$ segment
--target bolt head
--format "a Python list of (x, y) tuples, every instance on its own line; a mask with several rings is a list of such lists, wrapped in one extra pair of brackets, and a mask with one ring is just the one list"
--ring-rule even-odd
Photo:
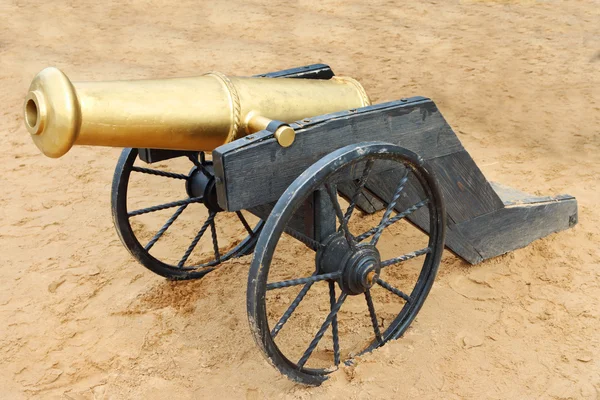
[(367, 279), (367, 284), (370, 286), (372, 286), (376, 278), (377, 273), (373, 270), (372, 270), (367, 273), (366, 281)]

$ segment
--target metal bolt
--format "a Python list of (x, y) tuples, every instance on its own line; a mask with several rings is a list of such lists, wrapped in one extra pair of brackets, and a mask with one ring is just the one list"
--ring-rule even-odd
[(367, 275), (367, 283), (370, 285), (372, 285), (374, 280), (376, 276), (376, 272), (373, 270), (371, 270)]

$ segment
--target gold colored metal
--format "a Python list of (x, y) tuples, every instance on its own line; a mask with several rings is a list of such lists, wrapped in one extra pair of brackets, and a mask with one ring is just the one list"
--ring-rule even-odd
[[(170, 79), (94, 82), (72, 82), (60, 70), (50, 67), (41, 71), (32, 82), (24, 104), (25, 124), (35, 143), (45, 155), (52, 157), (61, 157), (75, 144), (80, 145), (210, 151), (223, 144), (265, 128), (265, 121), (279, 120), (287, 123), (318, 115), (371, 105), (370, 101), (361, 85), (351, 78), (337, 77), (327, 80), (286, 79), (230, 77), (214, 72), (199, 77)], [(290, 146), (296, 136), (292, 128), (283, 126), (274, 135), (282, 146)]]
[(279, 144), (283, 147), (288, 147), (292, 145), (295, 139), (295, 131), (289, 126), (285, 125), (280, 127), (276, 130), (274, 134), (275, 138)]
[(246, 117), (245, 120), (246, 131), (248, 134), (255, 133), (262, 130), (266, 129), (267, 127), (273, 120), (265, 117), (259, 114), (255, 111), (250, 111)]
[[(247, 133), (254, 133), (266, 129), (273, 120), (262, 116), (251, 110), (246, 119), (246, 127)], [(278, 127), (274, 134), (275, 138), (279, 144), (283, 147), (289, 147), (294, 142), (295, 138), (295, 132), (289, 125), (285, 125)]]

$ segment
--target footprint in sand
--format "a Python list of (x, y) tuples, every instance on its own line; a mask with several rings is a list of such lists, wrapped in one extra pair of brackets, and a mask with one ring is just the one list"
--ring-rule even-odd
[(499, 293), (486, 282), (482, 280), (474, 280), (464, 276), (457, 276), (449, 282), (450, 286), (454, 291), (467, 298), (477, 300), (485, 300), (496, 299), (500, 297)]

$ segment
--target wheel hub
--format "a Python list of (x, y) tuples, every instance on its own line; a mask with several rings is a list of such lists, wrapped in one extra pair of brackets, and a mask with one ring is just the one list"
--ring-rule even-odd
[(342, 232), (337, 232), (329, 237), (324, 243), (324, 247), (317, 252), (316, 261), (318, 274), (338, 272), (340, 275), (337, 281), (342, 291), (349, 295), (357, 295), (366, 292), (376, 281), (379, 276), (381, 267), (379, 251), (373, 246), (369, 244), (358, 244), (353, 247), (350, 246)]
[(215, 178), (212, 173), (212, 169), (210, 165), (206, 165), (205, 169), (208, 173), (208, 175), (195, 166), (191, 169), (186, 182), (186, 191), (190, 197), (203, 197), (203, 203), (208, 209), (214, 212), (219, 212), (224, 210), (218, 205)]

